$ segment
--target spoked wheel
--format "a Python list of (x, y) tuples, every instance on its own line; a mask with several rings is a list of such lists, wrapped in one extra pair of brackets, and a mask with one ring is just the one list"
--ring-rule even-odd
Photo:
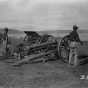
[(21, 59), (24, 57), (25, 49), (24, 51), (25, 47), (22, 43), (18, 45), (17, 45), (14, 51), (12, 52), (17, 55), (14, 56), (20, 57), (18, 58)]
[(37, 44), (39, 44), (47, 42), (52, 42), (54, 39), (55, 38), (51, 35), (46, 35), (46, 34), (42, 36), (37, 42)]
[(69, 37), (69, 35), (68, 35), (64, 37), (63, 37), (58, 46), (58, 52), (61, 60), (65, 61), (63, 62), (68, 62), (69, 56), (69, 51), (68, 46), (70, 42)]
[(28, 43), (29, 41), (29, 36), (26, 36), (23, 41), (24, 43)]

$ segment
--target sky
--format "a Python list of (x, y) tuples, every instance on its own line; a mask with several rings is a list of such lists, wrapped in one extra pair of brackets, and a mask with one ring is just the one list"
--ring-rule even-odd
[(0, 28), (4, 28), (7, 27), (11, 29), (16, 29), (21, 31), (28, 30), (36, 31), (47, 30), (63, 30), (72, 29), (73, 25), (75, 25), (79, 26), (79, 28), (83, 30), (88, 29), (88, 0), (0, 0)]

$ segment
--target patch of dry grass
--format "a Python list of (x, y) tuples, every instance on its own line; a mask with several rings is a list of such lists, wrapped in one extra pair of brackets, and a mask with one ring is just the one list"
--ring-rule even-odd
[[(26, 64), (19, 66), (12, 66), (11, 63), (0, 62), (0, 88), (88, 88), (88, 80), (84, 79), (82, 80), (81, 81), (80, 76), (83, 75), (87, 76), (88, 74), (88, 64), (81, 65), (76, 68), (72, 67), (74, 66), (68, 67), (68, 64), (60, 61), (49, 61), (51, 62), (37, 63), (32, 63)], [(83, 41), (84, 45), (79, 47), (79, 55), (88, 55), (88, 43), (87, 41)], [(12, 48), (15, 49), (13, 48), (17, 45), (13, 44)], [(84, 60), (86, 58), (81, 58)], [(86, 57), (87, 60), (88, 58), (88, 57)]]

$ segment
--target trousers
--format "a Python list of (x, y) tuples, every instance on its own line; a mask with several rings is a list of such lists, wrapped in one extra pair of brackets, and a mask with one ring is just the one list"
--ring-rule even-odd
[(6, 51), (6, 47), (7, 41), (5, 39), (2, 44), (2, 52), (5, 52)]
[(69, 63), (70, 65), (73, 59), (74, 62), (75, 67), (77, 65), (78, 55), (78, 43), (74, 41), (72, 41), (69, 45), (70, 50), (69, 59)]

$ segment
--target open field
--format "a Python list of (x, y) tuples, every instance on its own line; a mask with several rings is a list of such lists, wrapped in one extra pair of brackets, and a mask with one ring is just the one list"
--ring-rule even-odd
[(0, 88), (88, 88), (88, 78), (87, 80), (85, 76), (85, 79), (81, 79), (81, 75), (83, 75), (87, 76), (88, 74), (88, 62), (87, 64), (88, 60), (88, 42), (86, 41), (82, 43), (84, 43), (84, 45), (79, 47), (79, 57), (80, 55), (78, 62), (79, 66), (76, 68), (72, 67), (74, 66), (69, 67), (68, 64), (58, 60), (59, 61), (53, 61), (43, 62), (45, 63), (41, 62), (41, 60), (44, 58), (40, 58), (40, 61), (32, 62), (33, 63), (25, 64), (24, 64), (20, 66), (12, 66), (12, 63), (15, 62), (15, 59), (11, 60), (0, 60)]

